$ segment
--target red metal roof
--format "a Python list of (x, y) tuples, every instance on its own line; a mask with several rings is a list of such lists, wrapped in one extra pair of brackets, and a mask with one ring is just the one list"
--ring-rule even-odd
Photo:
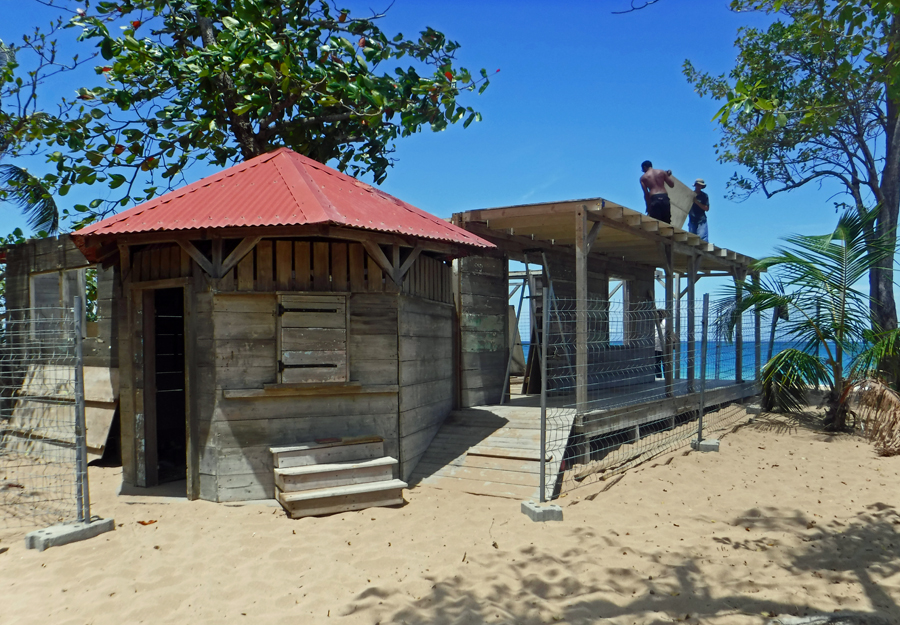
[(286, 148), (259, 156), (94, 224), (71, 234), (83, 251), (86, 237), (164, 231), (243, 227), (258, 227), (326, 224), (364, 229), (478, 247), (495, 247), (483, 239), (373, 187)]

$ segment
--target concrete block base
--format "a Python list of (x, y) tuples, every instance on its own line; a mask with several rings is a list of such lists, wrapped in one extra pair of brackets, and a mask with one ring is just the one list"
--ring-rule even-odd
[(759, 416), (762, 412), (761, 407), (757, 405), (749, 405), (744, 407), (748, 415), (755, 416)]
[(114, 519), (99, 519), (87, 523), (81, 522), (57, 525), (29, 533), (25, 538), (25, 545), (27, 549), (35, 549), (42, 551), (50, 547), (57, 546), (88, 539), (103, 533), (114, 530), (115, 524)]
[(528, 516), (531, 520), (536, 522), (559, 521), (563, 521), (563, 515), (562, 508), (557, 505), (542, 505), (532, 502), (522, 502), (521, 507), (522, 513)]
[(696, 438), (691, 441), (691, 448), (694, 450), (704, 452), (719, 452), (720, 442), (718, 439), (705, 439), (699, 442)]

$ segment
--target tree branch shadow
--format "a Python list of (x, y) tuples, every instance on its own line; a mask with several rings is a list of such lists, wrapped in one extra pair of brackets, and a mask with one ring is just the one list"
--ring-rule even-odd
[[(678, 564), (667, 567), (665, 576), (644, 578), (633, 568), (603, 569), (603, 549), (592, 555), (579, 548), (555, 554), (550, 543), (541, 548), (533, 546), (510, 553), (497, 552), (468, 564), (489, 569), (478, 573), (479, 579), (493, 573), (493, 583), (477, 589), (465, 575), (427, 578), (433, 585), (430, 593), (395, 611), (381, 622), (445, 625), (497, 622), (527, 625), (550, 622), (595, 623), (603, 619), (645, 622), (669, 621), (694, 623), (749, 614), (763, 623), (768, 615), (788, 614), (798, 616), (823, 614), (822, 607), (806, 602), (767, 599), (765, 582), (754, 580), (756, 570), (728, 586), (709, 579), (687, 548), (677, 555)], [(796, 574), (811, 574), (831, 583), (857, 582), (877, 613), (900, 623), (900, 606), (873, 576), (888, 577), (900, 572), (900, 559), (896, 556), (900, 542), (900, 515), (893, 506), (881, 503), (872, 505), (849, 522), (834, 520), (818, 524), (798, 510), (786, 516), (767, 516), (767, 510), (750, 509), (732, 519), (732, 526), (749, 525), (769, 533), (789, 532), (801, 537), (805, 546), (780, 566)], [(716, 540), (723, 549), (764, 550), (772, 547), (764, 538), (749, 538), (745, 541)], [(673, 558), (661, 550), (640, 555), (658, 564)], [(592, 575), (585, 567), (597, 567)]]

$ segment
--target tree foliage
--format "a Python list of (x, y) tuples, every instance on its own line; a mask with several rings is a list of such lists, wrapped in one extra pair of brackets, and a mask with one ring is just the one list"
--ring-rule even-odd
[[(720, 161), (738, 164), (742, 168), (730, 181), (731, 192), (740, 199), (761, 191), (766, 197), (796, 189), (812, 182), (832, 180), (842, 185), (849, 199), (846, 203), (861, 215), (874, 208), (877, 218), (865, 222), (868, 241), (895, 241), (900, 192), (900, 85), (896, 59), (900, 46), (900, 26), (891, 2), (856, 3), (847, 1), (793, 0), (734, 0), (733, 9), (778, 12), (779, 19), (766, 29), (744, 28), (738, 32), (736, 67), (727, 75), (715, 76), (698, 71), (687, 61), (684, 73), (700, 95), (725, 101), (715, 118), (720, 124), (721, 140), (717, 146)], [(868, 274), (873, 320), (884, 329), (898, 326), (894, 301), (892, 254), (879, 261)]]
[(50, 191), (41, 179), (21, 164), (23, 157), (33, 156), (69, 109), (65, 106), (45, 109), (39, 96), (42, 88), (48, 83), (59, 79), (92, 57), (61, 59), (56, 38), (66, 22), (61, 16), (45, 27), (37, 27), (23, 34), (20, 41), (7, 44), (0, 42), (0, 201), (20, 208), (27, 217), (30, 226), (39, 234), (54, 234), (59, 228), (60, 212)]
[(94, 45), (105, 63), (95, 69), (104, 84), (78, 90), (76, 113), (50, 129), (56, 171), (43, 179), (65, 196), (73, 184), (104, 184), (111, 190), (80, 210), (91, 215), (147, 199), (174, 186), (191, 164), (200, 161), (221, 167), (285, 146), (321, 162), (336, 160), (338, 168), (355, 176), (371, 174), (377, 183), (385, 179), (396, 140), (429, 127), (436, 132), (460, 121), (466, 127), (481, 115), (457, 100), (465, 91), (483, 92), (489, 81), (484, 69), (477, 78), (454, 61), (459, 45), (430, 27), (413, 39), (385, 34), (376, 23), (384, 14), (357, 17), (325, 0), (110, 0), (91, 5), (84, 1), (72, 25), (81, 30), (81, 39)]

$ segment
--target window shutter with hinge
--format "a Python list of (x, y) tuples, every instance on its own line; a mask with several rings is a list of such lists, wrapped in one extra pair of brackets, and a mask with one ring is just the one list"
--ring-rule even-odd
[(278, 295), (279, 358), (278, 363), (280, 383), (312, 383), (348, 381), (347, 297), (342, 295), (286, 295)]

